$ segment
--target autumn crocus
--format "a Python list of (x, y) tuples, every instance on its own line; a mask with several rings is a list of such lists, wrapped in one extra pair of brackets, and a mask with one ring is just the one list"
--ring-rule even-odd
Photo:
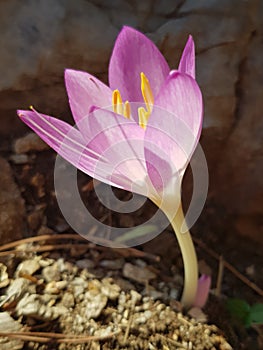
[(62, 121), (40, 113), (33, 109), (29, 111), (18, 110), (19, 117), (45, 141), (63, 157), (78, 168), (92, 177), (111, 185), (147, 196), (159, 207), (163, 210), (173, 226), (181, 249), (185, 272), (185, 281), (182, 302), (187, 307), (193, 304), (196, 296), (198, 276), (197, 261), (193, 244), (189, 231), (182, 232), (184, 217), (182, 209), (180, 192), (182, 177), (200, 136), (202, 121), (202, 96), (195, 79), (195, 62), (194, 43), (191, 36), (187, 41), (177, 70), (170, 70), (166, 61), (155, 45), (145, 36), (132, 28), (124, 27), (116, 39), (109, 65), (109, 87), (88, 73), (66, 69), (65, 79), (71, 110), (76, 124), (76, 128)]

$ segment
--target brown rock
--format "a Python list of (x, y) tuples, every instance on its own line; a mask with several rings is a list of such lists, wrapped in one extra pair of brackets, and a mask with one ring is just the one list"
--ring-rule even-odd
[(29, 133), (26, 135), (16, 140), (14, 144), (14, 150), (16, 154), (21, 154), (26, 153), (32, 151), (42, 151), (48, 149), (49, 149), (49, 147), (37, 134), (33, 133)]
[(0, 187), (0, 244), (23, 238), (25, 234), (25, 211), (24, 202), (21, 196), (18, 188), (13, 178), (12, 172), (10, 166), (6, 160), (0, 157), (0, 172), (1, 176)]

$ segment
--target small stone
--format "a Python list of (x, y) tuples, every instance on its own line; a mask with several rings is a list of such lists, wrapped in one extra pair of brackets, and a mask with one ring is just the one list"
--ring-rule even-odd
[(253, 277), (255, 274), (255, 266), (253, 265), (251, 265), (247, 267), (245, 271), (246, 271), (246, 273), (249, 277)]
[(145, 261), (141, 259), (136, 259), (135, 262), (136, 265), (142, 268), (146, 267), (147, 265)]
[(143, 284), (147, 282), (152, 279), (156, 278), (156, 274), (149, 270), (148, 269), (147, 267), (142, 268), (131, 264), (126, 262), (123, 268), (123, 276), (130, 279)]
[(27, 293), (18, 303), (16, 306), (16, 311), (18, 316), (22, 316), (20, 315), (27, 316), (35, 316), (39, 315), (41, 305), (39, 300), (39, 296), (36, 294), (29, 294)]
[(67, 308), (69, 308), (74, 307), (75, 303), (74, 297), (71, 293), (67, 292), (66, 291), (63, 295), (61, 302), (61, 304), (65, 306)]
[(177, 300), (178, 298), (179, 293), (177, 289), (175, 288), (171, 288), (169, 295), (171, 299), (173, 299)]
[(22, 298), (22, 297), (27, 290), (31, 282), (28, 280), (24, 278), (17, 278), (11, 283), (6, 292), (6, 295), (4, 301), (1, 303), (16, 301)]
[(100, 262), (100, 266), (103, 267), (109, 268), (109, 269), (113, 270), (117, 270), (122, 268), (124, 264), (124, 259), (116, 259), (112, 260), (103, 260)]
[(28, 155), (24, 154), (15, 154), (11, 155), (9, 159), (11, 159), (9, 160), (15, 164), (20, 165), (29, 163), (30, 160), (29, 159)]
[(2, 263), (0, 263), (0, 288), (4, 288), (5, 287), (9, 284), (9, 280), (7, 271), (7, 267)]
[(59, 294), (61, 290), (65, 289), (68, 283), (67, 281), (52, 281), (48, 283), (45, 288), (45, 292), (51, 294)]
[(18, 276), (21, 274), (25, 274), (32, 275), (40, 268), (39, 259), (40, 258), (36, 257), (33, 259), (25, 260), (19, 264), (16, 270), (16, 276)]
[(66, 315), (68, 312), (68, 308), (61, 304), (59, 304), (51, 308), (52, 310), (52, 319), (55, 319), (63, 315)]
[(134, 285), (135, 284), (133, 284), (129, 281), (125, 279), (121, 278), (118, 278), (118, 277), (114, 279), (116, 284), (118, 284), (120, 286), (121, 290), (128, 292), (129, 291), (134, 290), (136, 289)]
[(158, 291), (154, 288), (152, 286), (148, 286), (148, 288), (144, 289), (142, 293), (143, 295), (147, 295), (149, 296), (154, 300), (161, 299), (163, 297), (163, 293), (159, 291)]
[(140, 301), (142, 297), (141, 294), (140, 294), (136, 291), (135, 290), (131, 290), (130, 293), (131, 297), (131, 301), (135, 304), (134, 305), (139, 301)]
[(14, 144), (14, 150), (16, 154), (21, 154), (26, 153), (32, 151), (41, 151), (49, 149), (49, 146), (43, 141), (41, 139), (37, 134), (33, 133), (29, 133), (26, 135), (16, 140)]
[(105, 280), (102, 280), (101, 292), (111, 300), (114, 300), (118, 298), (120, 291), (121, 290), (119, 286), (115, 284), (110, 282), (108, 279), (103, 279)]
[(207, 322), (207, 317), (201, 309), (197, 307), (195, 307), (191, 308), (188, 312), (188, 315), (193, 318), (198, 322), (204, 323)]
[(54, 259), (48, 258), (42, 258), (41, 256), (41, 259), (39, 261), (40, 266), (43, 268), (44, 268), (53, 264), (54, 263)]
[[(0, 312), (0, 333), (5, 332), (9, 333), (13, 332), (17, 332), (21, 331), (23, 327), (20, 323), (20, 322), (16, 321), (10, 316), (8, 312)], [(9, 350), (11, 349), (18, 350), (22, 349), (24, 345), (23, 341), (19, 339), (15, 339), (0, 337), (0, 346), (1, 350)]]
[(144, 313), (144, 316), (147, 318), (145, 319), (150, 319), (152, 316), (152, 312), (150, 310), (146, 310)]
[(86, 292), (85, 295), (85, 301), (84, 301), (86, 305), (85, 311), (85, 315), (88, 320), (92, 318), (96, 319), (101, 313), (105, 306), (106, 306), (108, 298), (104, 295), (99, 293), (100, 294), (95, 294), (91, 292)]
[(94, 268), (95, 264), (92, 260), (88, 259), (80, 259), (82, 260), (77, 260), (76, 263), (77, 266), (82, 269), (90, 269)]
[(42, 274), (43, 276), (47, 283), (48, 282), (55, 281), (59, 281), (61, 279), (60, 272), (58, 269), (58, 265), (57, 262), (52, 265), (44, 268), (43, 267)]

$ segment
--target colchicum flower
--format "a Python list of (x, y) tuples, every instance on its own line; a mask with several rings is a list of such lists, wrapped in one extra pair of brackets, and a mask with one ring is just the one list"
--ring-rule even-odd
[(195, 79), (195, 63), (194, 42), (190, 35), (185, 47), (177, 70), (170, 70), (166, 61), (155, 45), (143, 34), (129, 27), (124, 27), (116, 39), (109, 65), (109, 87), (88, 73), (67, 69), (65, 73), (65, 81), (71, 109), (76, 124), (76, 128), (62, 121), (40, 113), (33, 109), (29, 111), (18, 110), (18, 116), (58, 153), (75, 166), (92, 177), (110, 185), (147, 196), (166, 214), (174, 229), (181, 249), (185, 272), (185, 281), (182, 302), (186, 307), (193, 305), (197, 291), (198, 277), (197, 260), (190, 233), (180, 231), (184, 220), (180, 193), (182, 177), (198, 142), (202, 126), (203, 105), (201, 92)]

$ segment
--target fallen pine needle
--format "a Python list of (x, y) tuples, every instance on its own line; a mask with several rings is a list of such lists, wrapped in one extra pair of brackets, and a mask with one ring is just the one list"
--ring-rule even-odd
[(92, 341), (96, 341), (105, 340), (113, 337), (119, 334), (120, 330), (111, 333), (103, 336), (90, 336), (76, 335), (72, 335), (60, 333), (38, 332), (0, 332), (0, 337), (5, 337), (9, 338), (42, 343), (47, 343), (52, 341), (58, 343), (84, 343)]

